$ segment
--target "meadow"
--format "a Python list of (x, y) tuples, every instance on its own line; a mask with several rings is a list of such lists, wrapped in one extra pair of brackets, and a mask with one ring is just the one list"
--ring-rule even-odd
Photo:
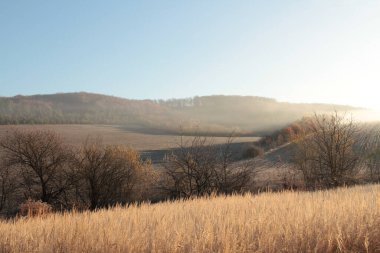
[(380, 252), (380, 185), (367, 185), (326, 191), (306, 192), (298, 192), (288, 191), (276, 193), (267, 192), (255, 195), (217, 196), (151, 204), (133, 205), (80, 213), (74, 212), (49, 214), (45, 217), (23, 218), (7, 221), (0, 221), (0, 252), (13, 252)]

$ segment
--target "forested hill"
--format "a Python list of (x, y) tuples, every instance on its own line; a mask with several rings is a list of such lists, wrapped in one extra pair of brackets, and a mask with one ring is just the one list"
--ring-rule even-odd
[(208, 96), (183, 99), (159, 100), (134, 100), (102, 95), (80, 92), (82, 93), (64, 93), (48, 95), (19, 96), (11, 97), (0, 97), (0, 124), (107, 124), (120, 125), (126, 128), (142, 131), (165, 133), (191, 132), (198, 128), (198, 132), (226, 134), (232, 131), (243, 134), (257, 134), (274, 130), (314, 112), (349, 111), (359, 110), (359, 109), (347, 106), (320, 104), (297, 104), (278, 102), (273, 99), (249, 96)]

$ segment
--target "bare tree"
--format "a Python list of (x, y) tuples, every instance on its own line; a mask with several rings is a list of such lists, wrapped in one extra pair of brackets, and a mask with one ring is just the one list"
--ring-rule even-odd
[(30, 197), (36, 199), (49, 203), (56, 203), (61, 194), (67, 189), (68, 185), (65, 175), (66, 171), (64, 167), (67, 163), (69, 159), (67, 149), (63, 146), (61, 138), (55, 133), (50, 131), (31, 131), (21, 132), (16, 130), (9, 134), (0, 141), (0, 147), (3, 149), (5, 166), (14, 170), (18, 169), (20, 173), (22, 187), (26, 198)]
[(92, 210), (99, 207), (103, 207), (120, 203), (124, 203), (130, 201), (131, 194), (137, 183), (143, 175), (145, 169), (151, 165), (149, 163), (145, 163), (141, 160), (138, 152), (132, 149), (119, 146), (104, 146), (100, 140), (92, 140), (88, 139), (83, 145), (80, 150), (76, 155), (74, 166), (74, 177), (77, 178), (77, 194), (81, 200), (87, 203)]
[(229, 138), (225, 145), (215, 145), (212, 140), (205, 137), (197, 136), (189, 141), (184, 141), (182, 137), (178, 149), (171, 154), (166, 156), (164, 166), (165, 181), (162, 185), (163, 189), (169, 193), (172, 198), (208, 195), (213, 192), (222, 193), (230, 193), (243, 190), (251, 178), (252, 168), (242, 163), (236, 167), (232, 158), (231, 146), (232, 138)]
[(217, 145), (217, 163), (215, 167), (215, 177), (218, 189), (216, 190), (221, 193), (231, 193), (240, 191), (244, 190), (247, 185), (251, 181), (253, 174), (253, 165), (252, 160), (247, 160), (238, 162), (233, 160), (234, 154), (232, 150), (232, 145), (233, 139), (231, 135), (226, 141), (223, 145)]
[(310, 188), (319, 187), (334, 187), (350, 183), (354, 178), (355, 170), (362, 159), (368, 138), (361, 138), (361, 127), (351, 119), (337, 113), (330, 115), (319, 115), (315, 114), (314, 118), (309, 122), (307, 134), (298, 140), (295, 160), (297, 167), (302, 171), (306, 185)]

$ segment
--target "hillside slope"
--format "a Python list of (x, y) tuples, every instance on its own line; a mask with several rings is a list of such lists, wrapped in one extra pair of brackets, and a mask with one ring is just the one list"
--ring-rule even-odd
[(102, 95), (80, 92), (82, 93), (64, 93), (48, 95), (21, 96), (9, 97), (0, 97), (0, 124), (105, 124), (122, 125), (128, 128), (143, 131), (163, 133), (194, 132), (197, 127), (200, 132), (211, 133), (222, 133), (227, 134), (233, 131), (242, 134), (256, 135), (262, 132), (267, 132), (281, 127), (312, 112), (351, 111), (360, 109), (347, 106), (320, 104), (297, 104), (278, 102), (272, 99), (248, 96), (213, 96), (197, 97), (186, 99), (156, 100), (134, 100)]

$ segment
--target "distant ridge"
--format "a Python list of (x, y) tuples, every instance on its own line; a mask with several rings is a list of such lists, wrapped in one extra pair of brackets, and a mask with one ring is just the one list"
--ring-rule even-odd
[(350, 111), (362, 110), (351, 106), (324, 104), (312, 104), (277, 102), (275, 99), (250, 96), (224, 96), (220, 95), (195, 97), (182, 99), (156, 100), (137, 100), (84, 92), (77, 93), (61, 93), (46, 95), (37, 95), (25, 96), (19, 95), (12, 97), (0, 97), (0, 124), (110, 124), (144, 132), (176, 134), (180, 132), (187, 133), (196, 131), (204, 133), (227, 135), (232, 132), (243, 135), (256, 135), (268, 132), (281, 127), (293, 121), (315, 112)]

